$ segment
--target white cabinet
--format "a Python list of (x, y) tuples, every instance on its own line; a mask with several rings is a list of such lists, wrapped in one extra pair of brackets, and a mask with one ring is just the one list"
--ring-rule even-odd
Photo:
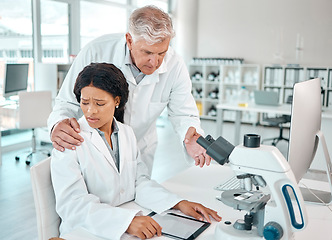
[[(210, 65), (208, 66), (200, 64), (193, 64), (189, 66), (189, 72), (191, 77), (192, 83), (192, 93), (194, 97), (201, 116), (213, 119), (216, 115), (216, 106), (219, 102), (220, 96), (219, 90), (220, 88), (219, 75), (220, 69), (219, 65)], [(212, 78), (212, 72), (214, 76)], [(207, 75), (211, 74), (211, 76)]]
[[(210, 119), (216, 119), (216, 105), (225, 102), (234, 102), (238, 100), (238, 95), (243, 87), (248, 91), (249, 101), (253, 101), (253, 91), (260, 88), (260, 66), (255, 64), (219, 64), (204, 62), (198, 63), (192, 63), (188, 66), (192, 82), (192, 93), (196, 101), (197, 106), (200, 112), (201, 118)], [(256, 123), (258, 119), (258, 115), (255, 113), (244, 112), (242, 116), (242, 122)], [(227, 111), (224, 116), (224, 120), (235, 121), (235, 111)]]
[(35, 90), (37, 91), (48, 90), (52, 91), (52, 97), (55, 98), (67, 73), (71, 65), (69, 64), (59, 64), (41, 63), (37, 63), (35, 66)]

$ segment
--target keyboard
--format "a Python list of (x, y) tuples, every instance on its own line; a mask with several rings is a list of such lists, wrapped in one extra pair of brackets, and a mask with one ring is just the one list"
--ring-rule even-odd
[(215, 187), (213, 188), (216, 190), (223, 191), (235, 189), (240, 189), (241, 183), (240, 184), (240, 179), (238, 179), (235, 175), (233, 176), (222, 183), (218, 185)]

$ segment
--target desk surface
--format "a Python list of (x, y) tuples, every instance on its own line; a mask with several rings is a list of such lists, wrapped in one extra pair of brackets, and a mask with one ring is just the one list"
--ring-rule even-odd
[[(237, 211), (232, 208), (225, 205), (221, 201), (216, 200), (216, 196), (220, 195), (219, 191), (212, 188), (234, 174), (229, 167), (216, 164), (211, 164), (211, 166), (201, 168), (194, 166), (180, 173), (179, 174), (163, 183), (163, 186), (175, 193), (189, 200), (199, 202), (210, 208), (218, 211), (219, 215), (223, 217), (223, 221), (236, 218), (243, 218), (244, 212)], [(332, 212), (325, 207), (318, 205), (306, 204), (306, 207), (309, 221), (305, 230), (295, 233), (295, 239), (299, 239), (304, 240), (308, 239), (323, 240), (332, 240), (332, 232), (330, 229), (332, 222)], [(65, 239), (70, 240), (82, 240), (86, 239), (95, 240), (99, 239), (82, 230), (78, 230), (77, 232), (65, 236)], [(211, 226), (196, 239), (201, 240), (210, 240), (214, 239), (215, 226), (219, 223), (213, 220)], [(149, 210), (142, 209), (133, 202), (123, 205), (123, 207), (128, 208), (141, 209), (146, 214), (150, 212)], [(126, 235), (121, 239), (137, 239), (137, 238), (127, 235)], [(163, 236), (161, 237), (155, 237), (152, 239), (170, 239)]]
[[(0, 101), (0, 131), (8, 129), (16, 128), (16, 124), (18, 121), (17, 107), (18, 108), (17, 102), (13, 101)], [(1, 133), (0, 136), (0, 165), (2, 164), (1, 141)]]
[[(242, 112), (246, 112), (267, 113), (283, 115), (291, 115), (291, 104), (283, 104), (278, 106), (274, 106), (258, 105), (253, 103), (248, 105), (247, 107), (241, 107), (234, 103), (223, 103), (217, 105), (217, 135), (222, 135), (222, 127), (224, 119), (223, 114), (225, 110), (230, 110), (236, 112), (235, 123), (236, 127), (235, 127), (233, 143), (234, 145), (238, 145), (240, 142), (240, 136), (241, 120)], [(329, 122), (332, 118), (332, 109), (326, 108), (322, 108), (322, 119), (329, 119)]]
[[(250, 104), (246, 107), (241, 107), (234, 103), (221, 103), (223, 104), (219, 104), (215, 107), (218, 109), (226, 110), (241, 111), (246, 111), (262, 113), (270, 113), (281, 114), (290, 115), (291, 113), (291, 104), (282, 104), (278, 106), (270, 106), (264, 105)], [(328, 108), (322, 108), (322, 118), (327, 118), (332, 119), (332, 109)]]
[(277, 106), (270, 106), (264, 105), (250, 104), (246, 107), (242, 107), (237, 105), (238, 104), (230, 103), (222, 103), (224, 104), (219, 104), (217, 105), (217, 109), (229, 110), (240, 111), (262, 112), (267, 113), (288, 114), (290, 114), (291, 110), (291, 105), (289, 104), (284, 104)]

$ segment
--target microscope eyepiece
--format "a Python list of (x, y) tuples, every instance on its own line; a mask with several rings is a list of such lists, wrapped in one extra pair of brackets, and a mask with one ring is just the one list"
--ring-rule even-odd
[(244, 138), (243, 146), (250, 148), (255, 148), (260, 147), (260, 135), (254, 134), (246, 134), (245, 133)]
[(225, 139), (221, 137), (220, 137), (216, 140), (214, 140), (209, 134), (206, 138), (202, 137), (202, 136), (197, 139), (197, 143), (203, 147), (208, 155), (220, 164), (223, 165), (228, 162), (228, 158), (234, 148), (234, 146)]

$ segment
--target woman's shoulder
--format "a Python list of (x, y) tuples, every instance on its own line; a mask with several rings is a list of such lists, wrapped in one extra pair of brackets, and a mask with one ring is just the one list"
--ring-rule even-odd
[(76, 161), (76, 150), (66, 149), (64, 151), (60, 151), (56, 149), (53, 149), (51, 155), (51, 165), (54, 166), (59, 166), (64, 165), (62, 164), (68, 165), (70, 161)]

